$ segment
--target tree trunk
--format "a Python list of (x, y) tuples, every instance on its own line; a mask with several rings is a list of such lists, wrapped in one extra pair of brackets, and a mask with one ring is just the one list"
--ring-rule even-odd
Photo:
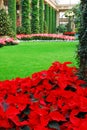
[(2, 0), (0, 0), (0, 9), (4, 9), (4, 1)]
[(82, 11), (81, 19), (81, 23), (79, 33), (79, 39), (78, 54), (79, 68), (79, 77), (84, 80), (87, 81), (87, 1), (85, 0), (81, 0), (81, 13)]

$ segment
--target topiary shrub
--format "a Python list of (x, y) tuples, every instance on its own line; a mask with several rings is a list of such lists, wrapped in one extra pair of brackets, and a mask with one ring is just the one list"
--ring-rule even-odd
[(25, 33), (26, 34), (30, 34), (31, 32), (31, 25), (30, 12), (31, 12), (30, 9), (30, 0), (23, 0), (21, 1), (22, 13), (22, 26), (25, 30), (24, 34)]
[[(49, 33), (49, 19), (50, 21), (49, 10), (49, 5), (47, 4), (45, 4), (45, 20), (44, 25), (46, 29), (47, 27), (48, 29), (47, 28), (48, 31), (47, 33)], [(46, 31), (45, 30), (45, 32), (46, 32)]]
[(12, 26), (14, 33), (14, 37), (16, 37), (16, 0), (8, 0), (8, 11), (10, 18), (12, 22)]
[(17, 29), (17, 34), (26, 34), (26, 31), (24, 27), (20, 26), (18, 26)]
[(31, 18), (32, 31), (33, 35), (35, 32), (36, 34), (39, 33), (39, 0), (32, 0), (32, 20)]
[(3, 36), (7, 35), (8, 36), (12, 36), (10, 37), (14, 36), (14, 33), (12, 27), (12, 23), (9, 17), (9, 16), (4, 9), (1, 9), (0, 12), (0, 35)]
[(53, 19), (52, 17), (53, 21), (53, 33), (56, 33), (56, 11), (57, 10), (53, 9)]
[(49, 26), (50, 32), (51, 34), (52, 32), (52, 7), (50, 7), (49, 12), (50, 10), (49, 14), (50, 12), (49, 17), (50, 15), (50, 22), (49, 20), (50, 24), (50, 28)]
[(65, 24), (60, 24), (57, 28), (57, 32), (60, 33), (65, 33), (67, 30), (67, 28)]
[(44, 33), (48, 33), (48, 27), (46, 21), (44, 21)]
[(39, 0), (39, 23), (40, 31), (38, 32), (43, 33), (44, 31), (44, 0)]

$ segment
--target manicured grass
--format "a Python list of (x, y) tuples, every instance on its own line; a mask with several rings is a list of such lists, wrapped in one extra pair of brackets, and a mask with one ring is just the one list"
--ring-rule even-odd
[(62, 62), (69, 61), (73, 62), (73, 66), (77, 65), (76, 64), (75, 55), (76, 57), (76, 44), (77, 46), (78, 42), (52, 42), (54, 41), (48, 42), (44, 41), (38, 42), (39, 41), (34, 42), (30, 41), (32, 42), (22, 42), (18, 45), (14, 46), (6, 46), (2, 48), (0, 48), (0, 80), (11, 79), (18, 77), (26, 77), (31, 75), (32, 73), (47, 69), (49, 68), (52, 63), (53, 62), (58, 61)]

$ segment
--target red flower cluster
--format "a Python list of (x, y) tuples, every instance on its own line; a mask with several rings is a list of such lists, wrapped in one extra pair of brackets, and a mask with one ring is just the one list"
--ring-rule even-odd
[(59, 40), (57, 39), (62, 40), (75, 40), (75, 37), (73, 36), (68, 36), (60, 34), (27, 34), (29, 35), (24, 34), (21, 34), (17, 35), (18, 40), (19, 39), (28, 40), (34, 39), (47, 40)]
[(77, 32), (65, 32), (64, 35), (74, 36), (76, 33)]
[(14, 38), (0, 38), (0, 47), (1, 47), (5, 45), (14, 45), (18, 44), (18, 41), (13, 39)]
[(87, 130), (87, 88), (84, 88), (80, 86), (85, 83), (84, 82), (78, 79), (79, 78), (75, 75), (77, 71), (76, 68), (72, 67), (68, 67), (67, 64), (71, 64), (69, 62), (61, 64), (62, 63), (56, 62), (46, 71), (42, 71), (37, 73), (33, 73), (32, 78), (22, 78), (24, 79), (18, 78), (14, 79), (10, 81), (9, 80), (3, 81), (0, 82), (0, 129), (3, 130), (33, 130)]

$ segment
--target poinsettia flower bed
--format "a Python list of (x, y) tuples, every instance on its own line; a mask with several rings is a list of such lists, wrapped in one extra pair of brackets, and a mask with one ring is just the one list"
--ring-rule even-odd
[(75, 36), (76, 32), (65, 32), (64, 35)]
[(34, 39), (43, 40), (75, 40), (75, 37), (73, 36), (69, 36), (61, 34), (27, 34), (29, 35), (25, 34), (20, 34), (16, 36), (18, 37), (17, 38), (21, 40), (21, 39), (24, 40), (30, 40)]
[(84, 81), (78, 79), (77, 75), (76, 77), (77, 69), (74, 67), (69, 67), (66, 65), (70, 64), (69, 62), (63, 63), (56, 62), (52, 64), (52, 65), (47, 71), (43, 71), (36, 73), (33, 74), (31, 79), (30, 77), (24, 78), (18, 78), (11, 80), (0, 81), (0, 130), (87, 130), (87, 88), (80, 87), (83, 83), (84, 85)]
[(17, 45), (19, 43), (18, 40), (14, 40), (13, 38), (0, 38), (0, 47), (8, 45)]

